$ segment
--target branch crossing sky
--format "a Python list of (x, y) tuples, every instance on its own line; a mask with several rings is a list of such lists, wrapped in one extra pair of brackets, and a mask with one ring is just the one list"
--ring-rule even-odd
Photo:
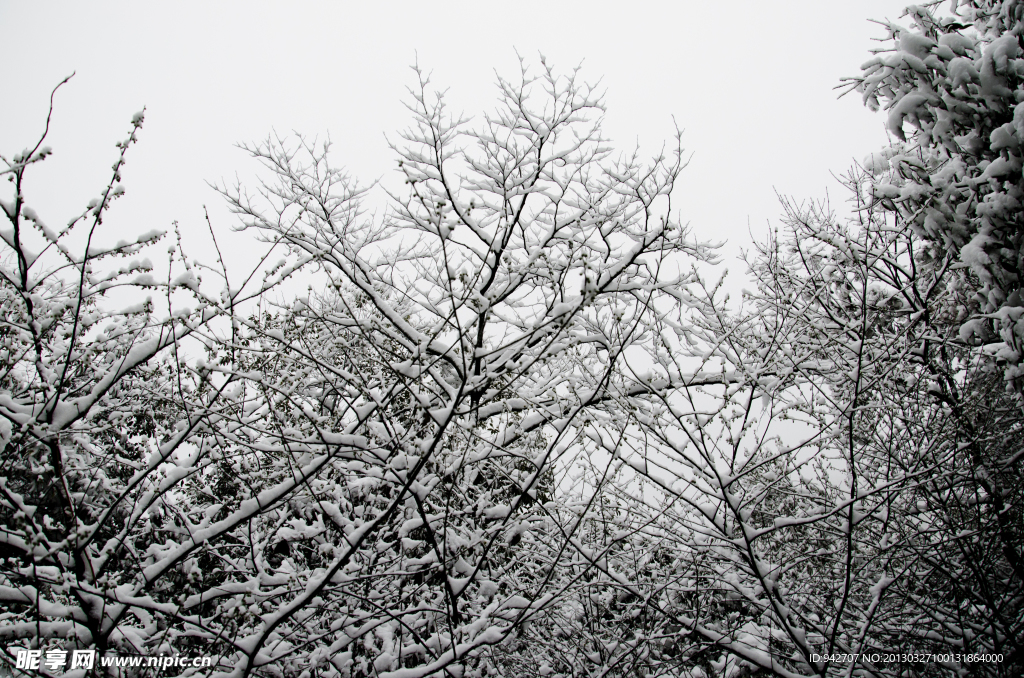
[[(607, 88), (605, 133), (620, 150), (654, 154), (673, 133), (673, 118), (685, 130), (684, 145), (694, 156), (680, 183), (675, 205), (701, 239), (728, 240), (730, 253), (762, 235), (781, 213), (775, 193), (820, 199), (828, 188), (836, 204), (844, 198), (830, 172), (840, 174), (885, 143), (884, 115), (870, 113), (853, 94), (837, 100), (839, 78), (856, 75), (884, 30), (868, 19), (899, 20), (903, 3), (877, 0), (845, 4), (806, 0), (779, 3), (615, 2), (406, 2), (28, 3), (0, 0), (0, 24), (7, 26), (7, 59), (0, 63), (6, 102), (0, 109), (0, 152), (9, 157), (35, 141), (43, 127), (50, 88), (74, 70), (78, 74), (57, 95), (50, 145), (55, 155), (30, 175), (28, 198), (47, 223), (63, 224), (102, 189), (133, 114), (146, 106), (146, 122), (123, 176), (128, 195), (110, 213), (111, 241), (179, 221), (197, 256), (205, 246), (204, 203), (221, 233), (233, 220), (206, 182), (251, 178), (257, 165), (233, 144), (261, 140), (273, 131), (332, 138), (335, 161), (365, 183), (381, 178), (383, 186), (397, 186), (396, 159), (386, 144), (411, 120), (402, 102), (415, 77), (409, 66), (418, 60), (438, 88), (447, 88), (452, 108), (474, 115), (494, 104), (494, 70), (510, 78), (517, 72), (517, 52), (536, 66), (541, 52), (559, 70), (582, 64), (584, 78)], [(239, 240), (229, 248), (239, 258), (248, 248)]]

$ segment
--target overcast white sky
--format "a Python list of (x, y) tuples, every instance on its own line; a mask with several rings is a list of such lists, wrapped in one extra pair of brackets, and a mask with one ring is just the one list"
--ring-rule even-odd
[(104, 187), (133, 113), (146, 106), (146, 122), (123, 176), (127, 191), (106, 222), (111, 240), (180, 222), (193, 242), (192, 252), (202, 256), (202, 205), (208, 204), (217, 229), (227, 232), (232, 220), (205, 182), (251, 175), (255, 165), (233, 144), (261, 140), (272, 130), (332, 136), (336, 161), (364, 182), (390, 177), (396, 163), (385, 139), (410, 121), (401, 101), (415, 78), (409, 67), (417, 58), (438, 87), (449, 87), (449, 102), (471, 115), (492, 105), (494, 73), (516, 74), (516, 51), (536, 64), (538, 52), (562, 70), (582, 63), (585, 80), (601, 80), (607, 92), (606, 134), (620, 149), (656, 152), (673, 131), (673, 116), (685, 130), (684, 143), (693, 154), (675, 202), (698, 236), (742, 246), (779, 217), (776, 192), (805, 198), (839, 195), (829, 172), (839, 173), (884, 143), (883, 116), (869, 112), (855, 95), (836, 100), (840, 77), (856, 75), (882, 29), (867, 19), (899, 19), (903, 0), (735, 2), (443, 2), (261, 2), (89, 3), (0, 1), (6, 57), (1, 62), (0, 150), (7, 158), (34, 142), (43, 128), (50, 89), (73, 70), (78, 74), (58, 93), (50, 141), (56, 155), (31, 174), (26, 196), (46, 222), (65, 223)]

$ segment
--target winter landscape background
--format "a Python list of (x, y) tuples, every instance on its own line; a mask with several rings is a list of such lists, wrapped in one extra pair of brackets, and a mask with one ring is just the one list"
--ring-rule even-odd
[[(1021, 559), (1022, 143), (1024, 139), (1024, 5), (1007, 0), (896, 6), (697, 7), (520, 6), (511, 15), (459, 4), (388, 9), (244, 4), (140, 11), (132, 6), (0, 6), (14, 33), (3, 72), (11, 102), (0, 112), (5, 221), (0, 269), (0, 642), (13, 669), (17, 652), (214, 656), (212, 666), (171, 668), (170, 673), (235, 676), (467, 676), (1020, 675), (1024, 563)], [(54, 659), (47, 673), (84, 676), (87, 670)]]

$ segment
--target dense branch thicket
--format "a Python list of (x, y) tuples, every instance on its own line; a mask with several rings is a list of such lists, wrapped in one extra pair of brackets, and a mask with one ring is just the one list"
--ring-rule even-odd
[(952, 14), (939, 13), (937, 1), (906, 10), (911, 27), (885, 23), (889, 35), (888, 44), (863, 66), (864, 74), (849, 81), (871, 109), (886, 108), (888, 128), (901, 142), (868, 159), (869, 169), (893, 167), (899, 180), (874, 182), (872, 198), (912, 228), (919, 244), (918, 257), (955, 262), (957, 283), (969, 291), (961, 319), (960, 340), (980, 347), (1003, 366), (1004, 377), (1014, 382), (1020, 378), (1023, 329), (1018, 325), (1024, 258), (1021, 217), (1022, 198), (1021, 143), (1024, 138), (1024, 104), (1020, 103), (1024, 85), (1024, 50), (1019, 43), (1024, 6), (1014, 0), (987, 0), (952, 3)]
[[(600, 133), (600, 100), (586, 85), (545, 68), (540, 76), (500, 83), (500, 108), (473, 128), (451, 116), (423, 79), (413, 97), (414, 124), (397, 150), (408, 187), (382, 221), (365, 218), (358, 207), (364, 192), (328, 164), (326, 147), (274, 139), (250, 149), (272, 174), (255, 196), (240, 188), (222, 191), (246, 227), (284, 256), (237, 289), (221, 269), (222, 290), (207, 296), (192, 269), (164, 284), (143, 273), (126, 284), (165, 289), (171, 314), (157, 322), (151, 303), (130, 314), (105, 312), (101, 292), (148, 263), (98, 274), (100, 257), (136, 253), (143, 244), (73, 254), (65, 231), (53, 235), (23, 203), (21, 180), (40, 150), (8, 163), (17, 183), (15, 204), (5, 208), (16, 235), (6, 241), (20, 268), (5, 269), (8, 353), (3, 411), (11, 432), (5, 436), (5, 603), (11, 611), (0, 632), (47, 646), (68, 643), (119, 653), (211, 651), (220, 658), (217, 670), (244, 676), (254, 672), (420, 675), (493, 669), (492, 649), (573, 585), (554, 575), (579, 560), (573, 544), (602, 485), (570, 476), (582, 435), (621, 429), (620, 408), (630, 395), (662, 388), (635, 377), (626, 365), (655, 345), (654, 324), (687, 308), (688, 260), (709, 257), (671, 217), (671, 192), (682, 163), (679, 150), (645, 165), (632, 158), (614, 160)], [(249, 317), (239, 311), (249, 286), (262, 296), (276, 281), (303, 267), (318, 270), (324, 290), (270, 314)], [(33, 223), (68, 262), (64, 267), (30, 254), (21, 232)], [(206, 344), (205, 359), (189, 362), (160, 359), (187, 334)], [(176, 313), (173, 292), (184, 285), (199, 307)], [(676, 375), (677, 379), (720, 381), (719, 375)], [(573, 491), (579, 510), (553, 499)], [(90, 213), (99, 227), (107, 195)]]
[[(672, 193), (684, 163), (679, 145), (648, 162), (615, 154), (601, 133), (602, 99), (574, 73), (562, 76), (546, 66), (498, 81), (498, 107), (474, 122), (452, 114), (421, 72), (408, 104), (413, 122), (393, 146), (404, 182), (380, 217), (363, 212), (369, 193), (330, 162), (329, 145), (275, 137), (245, 148), (265, 171), (262, 185), (219, 187), (244, 231), (267, 245), (259, 265), (243, 276), (187, 258), (179, 236), (160, 275), (145, 254), (164, 234), (104, 246), (103, 223), (143, 118), (137, 114), (105, 190), (69, 226), (53, 231), (29, 205), (26, 176), (51, 153), (43, 142), (3, 162), (14, 196), (5, 201), (0, 290), (0, 637), (7, 648), (94, 649), (99, 655), (212, 654), (214, 666), (175, 668), (183, 675), (251, 676), (794, 676), (1019, 675), (1024, 669), (1024, 540), (1021, 465), (1020, 139), (1023, 4), (1008, 0), (910, 8), (911, 28), (887, 24), (892, 41), (852, 84), (871, 106), (886, 106), (895, 143), (848, 173), (848, 209), (785, 200), (781, 228), (746, 256), (754, 286), (733, 303), (695, 270), (715, 261), (713, 250), (691, 239), (673, 211)], [(306, 295), (273, 305), (268, 293), (300, 271), (313, 281)]]

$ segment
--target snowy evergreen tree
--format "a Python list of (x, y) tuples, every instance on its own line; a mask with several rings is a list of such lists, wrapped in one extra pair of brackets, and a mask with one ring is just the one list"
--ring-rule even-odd
[(870, 172), (893, 168), (899, 182), (877, 181), (871, 198), (898, 215), (899, 223), (913, 229), (920, 243), (919, 255), (957, 270), (949, 284), (964, 286), (966, 302), (960, 309), (960, 340), (982, 347), (987, 356), (1003, 365), (1004, 376), (1019, 388), (1024, 351), (1024, 325), (1018, 323), (1024, 306), (1021, 289), (1024, 280), (1024, 225), (1021, 220), (1024, 187), (1021, 144), (1024, 138), (1024, 52), (1019, 41), (1024, 19), (1024, 5), (1014, 0), (953, 1), (950, 14), (942, 11), (937, 1), (907, 9), (907, 25), (887, 24), (890, 40), (863, 68), (864, 74), (850, 83), (872, 109), (885, 108), (889, 131), (902, 142), (866, 160)]

